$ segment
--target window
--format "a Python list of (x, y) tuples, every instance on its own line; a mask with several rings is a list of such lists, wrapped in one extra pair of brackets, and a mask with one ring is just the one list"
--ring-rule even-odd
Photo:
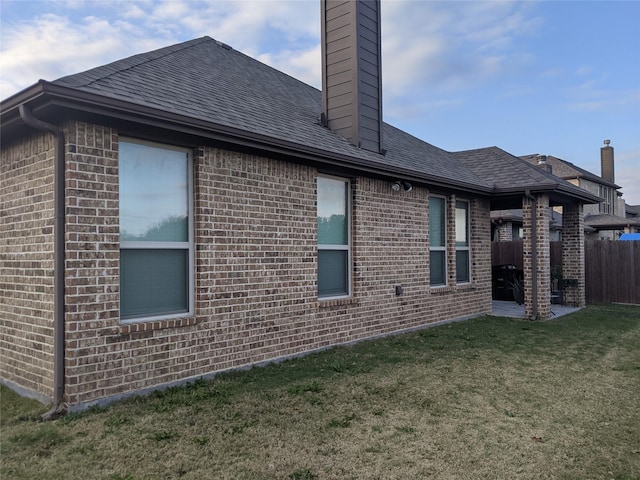
[(445, 198), (432, 196), (429, 199), (429, 232), (430, 254), (430, 282), (431, 286), (441, 286), (446, 285), (447, 272), (446, 263), (446, 205)]
[(613, 189), (599, 184), (599, 195), (602, 199), (602, 202), (600, 204), (600, 213), (607, 214), (613, 214)]
[(466, 283), (470, 282), (470, 257), (469, 216), (469, 203), (466, 201), (456, 200), (455, 215), (455, 225), (456, 267), (456, 283)]
[(322, 298), (343, 297), (348, 296), (350, 292), (350, 235), (349, 200), (350, 194), (349, 181), (340, 178), (320, 176), (317, 181), (318, 273), (318, 297)]
[(154, 319), (188, 314), (192, 313), (193, 295), (193, 268), (191, 188), (191, 157), (188, 150), (134, 141), (121, 141), (119, 145), (120, 257), (120, 314), (122, 320), (141, 319)]

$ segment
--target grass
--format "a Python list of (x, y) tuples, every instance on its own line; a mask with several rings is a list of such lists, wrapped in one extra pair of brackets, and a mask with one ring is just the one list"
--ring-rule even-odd
[(361, 479), (595, 479), (640, 480), (640, 307), (611, 305), (590, 308), (546, 323), (487, 317), (336, 349), (259, 369), (222, 375), (209, 382), (201, 381), (44, 423), (37, 420), (46, 407), (17, 397), (3, 386), (1, 392), (0, 478), (15, 479), (63, 478), (104, 479)]

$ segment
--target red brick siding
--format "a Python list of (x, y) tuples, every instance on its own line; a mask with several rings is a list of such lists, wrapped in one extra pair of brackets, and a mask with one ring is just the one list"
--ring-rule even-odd
[[(66, 301), (67, 399), (71, 404), (84, 403), (233, 368), (440, 321), (491, 312), (489, 202), (470, 198), (472, 230), (472, 284), (443, 288), (429, 288), (428, 221), (428, 190), (416, 187), (410, 192), (393, 192), (389, 181), (360, 177), (352, 179), (352, 227), (353, 281), (351, 298), (345, 300), (317, 301), (316, 169), (309, 166), (206, 147), (194, 150), (195, 292), (195, 316), (144, 323), (119, 322), (119, 268), (117, 131), (81, 123), (67, 125), (68, 156), (67, 193), (68, 197)], [(395, 285), (403, 286), (403, 295), (395, 296)]]
[(101, 392), (101, 386), (122, 374), (121, 345), (106, 343), (107, 334), (118, 332), (119, 314), (119, 231), (118, 176), (117, 162), (118, 138), (116, 132), (108, 128), (78, 122), (67, 125), (65, 131), (68, 151), (66, 169), (66, 276), (65, 287), (66, 359), (67, 397), (72, 404), (89, 391)]
[(53, 393), (53, 339), (53, 245), (54, 203), (53, 186), (55, 141), (52, 135), (34, 133), (19, 144), (3, 145), (0, 165), (0, 377), (44, 397), (50, 397)]

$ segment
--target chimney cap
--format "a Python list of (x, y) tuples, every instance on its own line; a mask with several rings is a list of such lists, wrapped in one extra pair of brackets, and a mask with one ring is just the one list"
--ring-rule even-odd
[(607, 147), (608, 145), (609, 147), (610, 141), (609, 139), (605, 139), (604, 142), (604, 143)]

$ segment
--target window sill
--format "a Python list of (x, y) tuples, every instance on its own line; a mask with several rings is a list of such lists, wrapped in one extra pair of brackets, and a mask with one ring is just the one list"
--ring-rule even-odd
[(195, 316), (188, 316), (190, 317), (170, 318), (172, 319), (154, 320), (146, 321), (142, 320), (137, 322), (119, 324), (119, 333), (123, 335), (134, 333), (147, 332), (171, 328), (177, 328), (195, 325), (198, 323)]
[(471, 291), (475, 289), (472, 283), (466, 283), (454, 286), (440, 286), (430, 287), (429, 293), (433, 295), (439, 295), (457, 292)]
[(341, 299), (329, 299), (325, 300), (321, 299), (318, 299), (318, 304), (320, 308), (327, 308), (341, 306), (345, 306), (357, 304), (357, 300), (354, 298), (343, 298)]

